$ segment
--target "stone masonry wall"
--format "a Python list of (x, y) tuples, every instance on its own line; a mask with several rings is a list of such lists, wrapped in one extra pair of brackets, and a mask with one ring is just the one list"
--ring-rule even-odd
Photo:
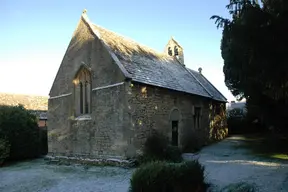
[(109, 156), (122, 156), (124, 152), (126, 146), (125, 137), (125, 132), (123, 129), (123, 125), (124, 107), (122, 101), (124, 97), (124, 85), (121, 86), (113, 87), (92, 92), (92, 99), (93, 104), (92, 108), (93, 110), (91, 114), (91, 120), (71, 120), (71, 127), (70, 131), (71, 135), (71, 152), (75, 155), (86, 155), (90, 157)]
[[(129, 114), (132, 126), (131, 130), (134, 131), (133, 143), (136, 149), (140, 149), (149, 134), (150, 134), (152, 129), (158, 130), (165, 134), (170, 138), (172, 133), (172, 123), (170, 117), (170, 115), (173, 109), (177, 109), (180, 111), (179, 132), (179, 143), (181, 147), (184, 141), (183, 140), (184, 136), (197, 133), (199, 137), (204, 137), (204, 140), (208, 141), (209, 137), (209, 133), (210, 111), (209, 106), (212, 101), (199, 96), (195, 96), (175, 91), (155, 87), (137, 83), (132, 83), (130, 86), (130, 93), (128, 98)], [(194, 120), (192, 110), (192, 106), (201, 107), (202, 113), (200, 124), (200, 128), (196, 129), (194, 126)]]
[[(60, 155), (69, 156), (86, 156), (90, 157), (111, 156), (124, 156), (127, 145), (127, 135), (125, 131), (125, 127), (123, 125), (123, 120), (125, 113), (124, 99), (125, 99), (124, 85), (103, 89), (92, 91), (92, 112), (89, 119), (83, 120), (78, 120), (73, 117), (69, 118), (68, 113), (63, 110), (69, 101), (69, 97), (53, 99), (49, 102), (49, 109), (56, 105), (56, 102), (59, 106), (57, 111), (57, 109), (52, 113), (49, 114), (51, 119), (49, 122), (49, 152)], [(57, 129), (50, 129), (52, 125), (57, 126)]]
[(56, 96), (68, 93), (68, 92), (72, 92), (73, 86), (72, 82), (76, 73), (80, 66), (84, 63), (89, 65), (91, 62), (91, 48), (93, 44), (94, 38), (91, 32), (86, 25), (82, 18), (79, 22), (78, 27), (75, 31), (67, 49), (54, 81), (54, 82), (50, 91), (50, 97)]
[(64, 94), (69, 94), (56, 98), (49, 99), (48, 106), (48, 146), (50, 155), (76, 156), (77, 155), (93, 157), (103, 156), (123, 156), (127, 147), (126, 138), (123, 121), (125, 117), (124, 112), (127, 106), (125, 96), (125, 84), (107, 88), (92, 91), (91, 112), (85, 120), (74, 115), (75, 104), (74, 99), (74, 91), (73, 80), (80, 67), (84, 64), (91, 68), (92, 84), (92, 89), (114, 84), (119, 83), (124, 81), (124, 76), (107, 51), (97, 37), (94, 37), (84, 21), (80, 20), (78, 27), (74, 34), (55, 79), (50, 94), (50, 98)]
[(48, 134), (48, 153), (58, 153), (65, 154), (70, 152), (70, 144), (71, 146), (70, 137), (71, 137), (69, 116), (70, 101), (72, 97), (71, 94), (70, 96), (57, 98), (58, 99), (52, 99), (48, 101), (48, 119), (47, 123), (48, 131), (47, 136)]
[[(194, 96), (187, 94), (137, 83), (126, 82), (124, 76), (107, 51), (97, 37), (94, 37), (84, 21), (80, 20), (78, 27), (73, 36), (62, 62), (50, 92), (50, 98), (48, 102), (48, 151), (50, 155), (79, 156), (87, 156), (92, 158), (102, 156), (108, 157), (109, 156), (127, 157), (134, 156), (153, 129), (159, 130), (171, 138), (171, 122), (170, 115), (173, 109), (178, 109), (180, 112), (179, 129), (179, 143), (183, 146), (183, 136), (191, 134), (195, 134), (195, 130), (201, 137), (209, 138), (209, 123), (211, 119), (210, 108), (211, 100), (198, 96)], [(74, 91), (73, 80), (78, 70), (83, 64), (91, 68), (92, 84), (92, 89), (123, 82), (123, 84), (107, 88), (97, 89), (91, 92), (91, 114), (85, 116), (85, 120), (74, 115), (75, 104), (74, 99)], [(194, 123), (192, 111), (192, 106), (201, 107), (202, 111), (200, 126), (198, 130), (194, 127)]]

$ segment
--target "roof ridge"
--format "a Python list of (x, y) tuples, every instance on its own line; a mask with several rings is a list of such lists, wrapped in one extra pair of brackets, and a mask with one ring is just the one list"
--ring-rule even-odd
[[(140, 47), (150, 51), (150, 52), (156, 54), (154, 55), (162, 56), (164, 58), (169, 58), (173, 59), (172, 57), (165, 54), (164, 52), (158, 51), (157, 50), (152, 48), (149, 46), (139, 42), (127, 36), (114, 31), (106, 28), (100, 25), (94, 23), (90, 21), (90, 20), (87, 15), (87, 11), (85, 8), (84, 11), (82, 13), (82, 17), (90, 26), (90, 24), (95, 26), (95, 27), (103, 29), (103, 30), (113, 34), (127, 41), (139, 46)], [(183, 49), (179, 43), (172, 37), (171, 38), (177, 45)], [(101, 39), (101, 35), (99, 34), (96, 35)], [(97, 32), (99, 33), (98, 30)]]
[(91, 24), (98, 28), (101, 28), (103, 30), (113, 34), (114, 35), (119, 37), (125, 41), (129, 42), (135, 45), (135, 46), (139, 46), (139, 47), (144, 49), (158, 56), (165, 58), (170, 58), (170, 56), (168, 56), (163, 52), (157, 51), (157, 50), (150, 47), (149, 46), (139, 42), (127, 36), (114, 31), (101, 26), (92, 22), (91, 23)]
[(138, 45), (142, 47), (144, 47), (160, 55), (162, 54), (165, 55), (165, 54), (154, 49), (150, 47), (149, 46), (139, 42), (127, 36), (114, 31), (106, 28), (100, 25), (94, 23), (90, 23), (97, 27), (101, 28), (106, 31), (110, 31), (109, 32), (122, 38), (125, 40), (129, 41)]
[(199, 72), (193, 69), (186, 67), (188, 69), (192, 71), (200, 74)]
[(203, 74), (199, 73), (213, 88), (224, 98), (225, 98), (226, 102), (227, 100), (227, 98), (214, 86)]
[[(99, 29), (112, 34), (117, 37), (121, 38), (121, 40), (126, 41), (124, 42), (130, 43), (139, 48), (155, 56), (159, 59), (168, 60), (174, 60), (174, 58), (166, 54), (165, 53), (165, 52), (158, 51), (142, 43), (140, 43), (133, 39), (127, 36), (114, 31), (106, 28), (100, 25), (91, 22), (87, 15), (86, 10), (84, 10), (81, 16), (84, 20), (89, 26), (93, 32), (93, 33), (97, 32), (96, 33), (95, 35), (99, 37), (98, 38), (102, 39), (101, 36), (101, 32), (97, 29)], [(177, 41), (172, 38), (172, 40), (179, 44)], [(104, 41), (102, 41), (106, 44), (108, 42)], [(181, 47), (180, 44), (179, 46)]]
[(203, 74), (198, 72), (198, 71), (191, 69), (187, 67), (187, 69), (188, 69), (199, 74), (213, 87), (221, 96), (227, 100), (227, 98), (213, 85)]
[(106, 49), (115, 62), (118, 66), (126, 78), (130, 79), (132, 78), (131, 74), (127, 71), (123, 65), (119, 60), (117, 56), (113, 53), (109, 46), (101, 39), (101, 36), (99, 32), (94, 30), (94, 28), (90, 25), (94, 25), (89, 19), (86, 13), (88, 11), (85, 9), (82, 14), (81, 17), (88, 26), (88, 27), (97, 38), (99, 38), (99, 39), (102, 44)]
[(211, 97), (212, 99), (214, 97), (213, 94), (209, 93), (211, 92), (209, 91), (208, 90), (199, 80), (200, 79), (197, 79), (193, 73), (192, 74), (190, 70), (189, 72), (189, 68), (187, 68), (184, 66), (183, 66), (194, 79), (196, 79), (196, 80), (200, 85), (200, 86), (204, 88), (204, 89)]
[(201, 87), (203, 87), (206, 92), (212, 97), (210, 98), (213, 98), (213, 94), (210, 93), (210, 91), (208, 91), (204, 85), (194, 76), (194, 74), (189, 71), (189, 68), (181, 64), (179, 60), (177, 59), (176, 59), (179, 64), (187, 71), (190, 75), (191, 76), (199, 83)]

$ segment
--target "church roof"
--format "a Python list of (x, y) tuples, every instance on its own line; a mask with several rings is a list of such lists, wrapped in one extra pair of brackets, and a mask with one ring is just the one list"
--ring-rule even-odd
[(159, 53), (148, 47), (140, 44), (128, 38), (122, 36), (116, 33), (94, 24), (90, 22), (86, 14), (83, 12), (82, 17), (96, 36), (100, 39), (125, 75), (133, 80), (132, 81), (174, 90), (205, 97), (224, 102), (228, 101), (203, 75), (182, 65), (176, 58), (167, 55), (163, 53)]

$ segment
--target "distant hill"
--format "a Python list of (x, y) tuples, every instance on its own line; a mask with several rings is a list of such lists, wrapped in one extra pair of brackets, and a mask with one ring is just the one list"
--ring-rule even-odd
[(4, 105), (15, 106), (19, 104), (22, 104), (26, 109), (30, 110), (43, 111), (47, 111), (48, 109), (48, 97), (43, 96), (27, 95), (18, 94), (4, 93), (0, 93), (0, 105)]

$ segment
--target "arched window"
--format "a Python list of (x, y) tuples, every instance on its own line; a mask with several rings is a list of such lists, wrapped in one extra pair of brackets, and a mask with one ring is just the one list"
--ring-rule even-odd
[(81, 82), (79, 83), (80, 91), (80, 95), (79, 93), (80, 100), (79, 104), (80, 108), (80, 114), (83, 114), (83, 104), (82, 106), (83, 100), (83, 83)]
[(85, 107), (85, 113), (88, 113), (90, 111), (88, 110), (89, 106), (88, 96), (89, 90), (88, 91), (89, 87), (88, 86), (89, 84), (87, 80), (85, 83), (85, 89), (84, 87), (85, 93), (85, 99), (84, 103)]
[(77, 116), (90, 113), (91, 99), (91, 74), (89, 70), (85, 68), (82, 68), (76, 75), (74, 81), (74, 85), (75, 91), (74, 89), (75, 107), (75, 115)]
[(178, 51), (178, 47), (176, 46), (174, 46), (174, 54), (175, 56), (179, 55)]
[(170, 46), (168, 49), (168, 55), (171, 56), (172, 56), (172, 50)]

